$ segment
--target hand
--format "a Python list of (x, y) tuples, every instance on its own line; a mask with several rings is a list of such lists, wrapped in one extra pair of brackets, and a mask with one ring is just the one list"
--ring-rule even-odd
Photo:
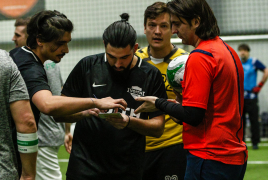
[(134, 112), (136, 114), (143, 112), (153, 112), (159, 110), (155, 107), (155, 103), (156, 99), (158, 99), (157, 97), (151, 96), (147, 96), (143, 97), (138, 97), (134, 99), (137, 101), (145, 101), (144, 103), (137, 108)]
[(253, 93), (258, 94), (260, 92), (261, 88), (257, 86), (253, 88), (252, 91)]
[(182, 95), (182, 94), (173, 89), (174, 94), (176, 95), (176, 99), (175, 100), (181, 104), (182, 104), (182, 98), (183, 100)]
[(97, 108), (101, 110), (106, 109), (115, 109), (115, 112), (119, 111), (118, 110), (118, 108), (120, 108), (125, 111), (127, 106), (127, 102), (123, 99), (114, 99), (110, 97), (105, 97), (107, 98), (98, 99), (94, 99), (94, 102)]
[(258, 94), (259, 93), (261, 89), (264, 84), (265, 83), (261, 82), (257, 85), (259, 86), (254, 87), (252, 90), (253, 93)]
[(98, 117), (98, 115), (101, 111), (97, 108), (91, 108), (93, 109), (89, 109), (82, 112), (84, 117), (91, 117), (92, 115)]
[(179, 102), (174, 99), (167, 99), (167, 101), (180, 104)]
[(66, 151), (70, 154), (71, 153), (72, 145), (73, 135), (70, 133), (66, 133), (68, 134), (65, 134), (64, 144)]
[(105, 120), (111, 124), (113, 126), (118, 129), (124, 129), (127, 125), (128, 127), (129, 121), (130, 121), (129, 116), (122, 114), (120, 115), (124, 118), (112, 118), (110, 117), (106, 119)]

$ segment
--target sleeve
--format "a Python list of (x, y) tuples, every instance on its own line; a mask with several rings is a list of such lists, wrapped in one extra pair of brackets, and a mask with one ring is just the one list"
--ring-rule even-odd
[[(167, 99), (167, 96), (164, 83), (162, 76), (159, 70), (156, 67), (156, 72), (155, 79), (150, 82), (154, 83), (151, 85), (152, 89), (152, 94), (147, 94), (150, 96), (155, 96), (159, 98), (162, 98)], [(149, 117), (150, 119), (154, 117), (159, 116), (165, 113), (161, 111), (157, 111), (155, 112), (149, 113)]]
[(256, 68), (257, 69), (261, 70), (262, 71), (266, 68), (264, 64), (258, 60), (256, 60), (254, 64), (254, 65)]
[(206, 110), (205, 109), (193, 107), (183, 106), (180, 104), (169, 102), (165, 99), (157, 99), (155, 103), (156, 108), (157, 108), (163, 111), (167, 114), (176, 118), (181, 121), (191, 125), (194, 126), (198, 126), (202, 121), (205, 115)]
[(15, 101), (22, 100), (28, 100), (29, 98), (28, 92), (24, 81), (16, 65), (9, 56), (11, 65), (10, 88), (10, 96), (9, 101), (10, 103)]
[(216, 64), (214, 58), (207, 55), (196, 52), (192, 53), (187, 61), (185, 70), (184, 79), (181, 83), (183, 88), (183, 106), (187, 106), (196, 107), (204, 109), (207, 109), (207, 105), (212, 84), (214, 76), (216, 72)]
[(83, 60), (84, 59), (80, 60), (71, 72), (66, 81), (64, 85), (61, 93), (66, 96), (75, 97), (81, 97), (81, 95), (83, 91), (84, 87), (84, 83), (85, 73), (83, 70)]
[(31, 67), (27, 67), (22, 70), (21, 69), (21, 73), (23, 77), (27, 87), (30, 98), (32, 98), (35, 93), (42, 90), (47, 90), (51, 91), (50, 88), (50, 86), (48, 84), (47, 78), (45, 70), (42, 67), (34, 65)]

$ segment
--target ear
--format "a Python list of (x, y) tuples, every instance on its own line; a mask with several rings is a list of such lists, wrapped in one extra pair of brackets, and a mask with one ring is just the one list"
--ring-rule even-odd
[(195, 28), (195, 29), (199, 27), (200, 23), (200, 17), (195, 17), (197, 18), (193, 18), (191, 22), (193, 27)]
[(137, 50), (138, 48), (138, 44), (137, 42), (134, 46), (134, 54)]
[(37, 45), (39, 46), (43, 46), (43, 45), (39, 38), (36, 38)]

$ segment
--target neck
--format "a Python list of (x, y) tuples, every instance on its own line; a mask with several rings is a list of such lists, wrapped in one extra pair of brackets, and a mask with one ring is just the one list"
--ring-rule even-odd
[(199, 44), (200, 44), (201, 40), (202, 39), (198, 38), (193, 45), (196, 49)]
[(35, 56), (36, 54), (41, 61), (43, 65), (44, 63), (47, 59), (46, 59), (41, 55), (40, 48), (37, 47), (36, 49), (31, 49), (31, 48), (27, 46), (28, 48), (32, 50), (35, 54)]
[(174, 48), (172, 44), (170, 42), (170, 45), (165, 47), (162, 49), (154, 48), (150, 46), (150, 54), (155, 58), (160, 58), (158, 59), (166, 57), (172, 50)]
[(134, 55), (130, 68), (131, 69), (137, 64), (138, 58), (136, 55)]

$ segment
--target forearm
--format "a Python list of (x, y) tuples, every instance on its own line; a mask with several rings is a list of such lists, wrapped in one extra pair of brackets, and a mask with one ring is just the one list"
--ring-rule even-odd
[(53, 117), (56, 122), (65, 122), (65, 130), (66, 128), (66, 123), (68, 128), (68, 125), (71, 125), (71, 123), (77, 122), (86, 117), (88, 117), (84, 114), (86, 114), (86, 111), (82, 111), (71, 115), (63, 116), (53, 116)]
[(37, 152), (33, 153), (20, 153), (20, 156), (22, 164), (22, 177), (26, 178), (24, 179), (28, 178), (30, 179), (30, 178), (34, 179), (36, 174), (36, 164)]
[(267, 81), (268, 75), (268, 68), (265, 68), (263, 72), (264, 73), (262, 78), (261, 81), (263, 84)]
[(155, 103), (156, 107), (157, 108), (169, 115), (172, 116), (181, 121), (191, 125), (194, 126), (198, 126), (202, 121), (205, 115), (206, 110), (201, 108), (191, 107), (184, 107), (180, 104), (166, 101), (168, 100), (162, 99), (157, 99)]
[[(87, 109), (95, 108), (97, 103), (97, 99), (91, 98), (75, 98), (71, 97), (55, 96), (51, 96), (46, 100), (43, 111), (41, 110), (44, 114), (46, 114), (54, 116), (67, 116), (71, 115), (70, 118), (72, 117), (75, 118), (81, 118), (81, 114), (76, 112), (80, 112), (83, 111)], [(68, 118), (67, 119), (71, 120), (69, 121), (64, 121), (67, 122), (75, 122), (77, 121), (73, 121)], [(96, 105), (95, 103), (96, 101)]]
[(70, 132), (70, 128), (72, 123), (65, 123), (65, 134), (71, 133)]
[(127, 127), (141, 134), (146, 136), (159, 137), (163, 134), (164, 130), (164, 126), (165, 122), (164, 119), (164, 115), (160, 115), (162, 116), (159, 116), (146, 120), (141, 119), (133, 117), (130, 117), (130, 122), (128, 126)]

